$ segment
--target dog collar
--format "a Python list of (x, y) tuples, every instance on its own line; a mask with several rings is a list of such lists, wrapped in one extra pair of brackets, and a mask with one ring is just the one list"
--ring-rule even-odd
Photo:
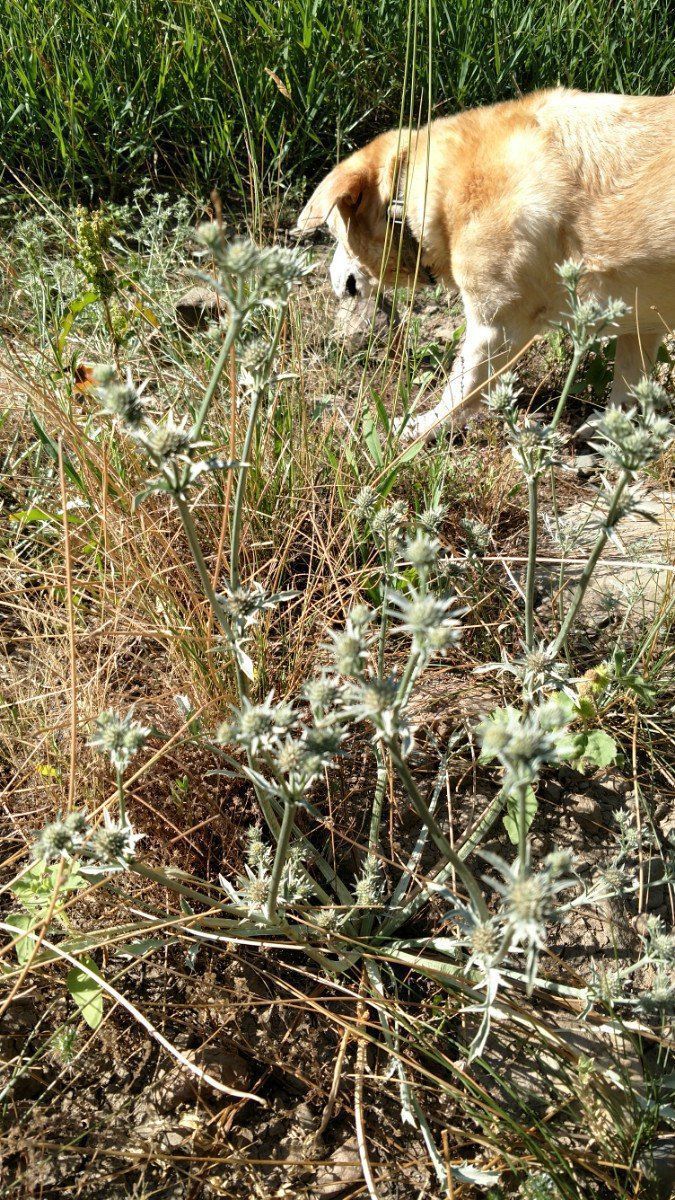
[(406, 211), (405, 203), (401, 195), (391, 198), (388, 210), (388, 216), (394, 225), (400, 227), (401, 249), (401, 261), (403, 266), (412, 271), (418, 269), (424, 281), (432, 286), (436, 285), (436, 278), (430, 268), (424, 264), (419, 241), (413, 232)]

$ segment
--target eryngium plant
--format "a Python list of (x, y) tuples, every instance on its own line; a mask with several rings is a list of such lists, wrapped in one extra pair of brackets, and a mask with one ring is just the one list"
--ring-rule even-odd
[[(418, 1126), (442, 1188), (448, 1188), (448, 1164), (438, 1149), (398, 1045), (398, 1029), (390, 1014), (396, 991), (396, 965), (426, 977), (476, 1017), (464, 1053), (469, 1060), (485, 1051), (495, 1011), (512, 988), (555, 987), (540, 970), (550, 926), (589, 896), (567, 855), (554, 852), (538, 865), (532, 859), (527, 808), (543, 769), (574, 755), (570, 708), (564, 701), (565, 672), (557, 662), (604, 542), (626, 507), (625, 491), (636, 472), (668, 443), (671, 428), (657, 412), (661, 397), (653, 384), (640, 385), (628, 414), (607, 414), (598, 424), (599, 445), (620, 476), (608, 513), (559, 633), (550, 646), (533, 643), (533, 583), (536, 560), (536, 489), (541, 473), (556, 463), (560, 445), (557, 428), (572, 381), (571, 373), (550, 427), (518, 420), (515, 379), (502, 379), (490, 403), (503, 416), (512, 449), (528, 480), (532, 529), (525, 614), (526, 665), (516, 669), (524, 683), (522, 712), (513, 707), (494, 714), (478, 727), (486, 760), (497, 760), (504, 771), (503, 788), (478, 828), (453, 844), (439, 805), (445, 770), (458, 738), (442, 749), (439, 776), (431, 791), (417, 778), (415, 729), (410, 714), (410, 700), (422, 671), (457, 645), (467, 607), (446, 585), (451, 575), (439, 538), (444, 512), (437, 504), (414, 517), (402, 501), (387, 502), (373, 486), (360, 490), (352, 515), (378, 547), (381, 581), (372, 606), (354, 605), (342, 628), (330, 630), (318, 657), (316, 674), (295, 697), (256, 696), (250, 634), (263, 610), (289, 599), (291, 593), (266, 594), (257, 583), (240, 579), (240, 538), (250, 447), (272, 387), (284, 386), (275, 361), (289, 294), (309, 268), (296, 251), (261, 251), (250, 242), (227, 243), (218, 224), (199, 231), (216, 271), (214, 283), (227, 305), (228, 322), (212, 376), (196, 415), (153, 422), (147, 417), (140, 390), (108, 371), (100, 374), (100, 401), (147, 459), (152, 474), (139, 496), (162, 492), (173, 500), (232, 667), (237, 699), (208, 742), (222, 756), (223, 772), (246, 779), (253, 787), (261, 817), (250, 832), (242, 874), (203, 882), (153, 868), (137, 859), (135, 835), (125, 817), (123, 773), (149, 732), (131, 719), (102, 714), (91, 743), (109, 756), (118, 780), (120, 819), (95, 832), (78, 813), (42, 832), (35, 854), (53, 861), (65, 856), (91, 868), (137, 873), (179, 894), (185, 915), (184, 936), (230, 945), (240, 939), (300, 951), (326, 974), (341, 976), (359, 970), (359, 993), (377, 1015), (400, 1087), (403, 1119)], [(324, 782), (355, 734), (370, 738), (377, 769), (368, 815), (368, 843), (356, 856), (337, 861), (321, 835)], [(213, 455), (204, 431), (222, 370), (257, 312), (271, 312), (272, 330), (240, 373), (240, 397), (247, 412), (243, 443), (237, 460)], [(218, 591), (212, 583), (189, 503), (216, 471), (232, 471), (237, 482), (230, 520), (230, 559), (227, 579)], [(494, 875), (480, 876), (466, 862), (509, 798), (515, 799), (519, 850), (514, 863), (485, 853)], [(388, 779), (393, 776), (418, 822), (411, 848), (396, 865), (384, 855), (381, 838)], [(577, 269), (564, 268), (571, 301), (575, 367), (590, 338), (618, 317), (617, 306), (585, 308), (576, 298)], [(649, 1003), (661, 1014), (670, 997), (664, 978), (673, 953), (665, 933), (653, 928), (644, 955), (659, 968)], [(441, 935), (416, 939), (408, 924), (439, 898), (446, 904)], [(483, 1186), (498, 1178), (467, 1165), (451, 1168), (454, 1178)], [(512, 1005), (508, 1017), (529, 1032), (528, 1016)], [(591, 991), (581, 988), (577, 997), (591, 1004)], [(136, 928), (154, 929), (150, 914)]]

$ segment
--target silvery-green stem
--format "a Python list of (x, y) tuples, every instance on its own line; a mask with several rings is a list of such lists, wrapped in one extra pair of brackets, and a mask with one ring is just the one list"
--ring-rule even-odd
[[(185, 501), (176, 495), (175, 500), (205, 594), (211, 605), (214, 615), (225, 634), (229, 637), (229, 630), (225, 616), (219, 603), (204, 560), (196, 530), (189, 507)], [(265, 820), (272, 834), (276, 837), (279, 826), (267, 800), (260, 788), (254, 785), (254, 789)], [(253, 766), (251, 758), (247, 751), (249, 765)]]
[[(318, 850), (312, 846), (308, 838), (298, 828), (297, 832), (299, 843), (311, 852), (313, 862), (319, 869), (328, 883), (333, 886), (341, 904), (348, 905), (351, 901), (351, 894), (335, 870)], [(313, 886), (322, 902), (328, 904), (332, 902), (331, 897), (312, 879)], [(305, 810), (320, 823), (321, 815), (310, 802), (304, 800)], [(282, 810), (281, 803), (273, 795), (270, 799), (271, 808), (278, 813)], [(311, 878), (308, 872), (306, 872), (307, 878)], [(275, 829), (279, 829), (278, 823)], [(277, 835), (275, 831), (275, 839)]]
[(269, 890), (266, 908), (266, 916), (268, 921), (273, 921), (276, 914), (276, 903), (288, 852), (290, 841), (295, 819), (296, 805), (295, 800), (286, 800), (282, 822), (277, 840), (275, 856), (271, 874)]
[[(464, 861), (482, 841), (485, 834), (493, 825), (505, 807), (506, 801), (506, 794), (500, 791), (495, 797), (484, 815), (469, 835), (464, 838), (455, 848), (456, 856)], [(416, 914), (428, 900), (429, 894), (422, 884), (401, 908), (384, 920), (376, 932), (378, 936), (386, 936), (396, 931)], [(453, 865), (444, 861), (436, 865), (429, 878), (436, 884), (441, 885), (451, 878), (454, 869)]]
[(382, 811), (387, 779), (387, 772), (385, 755), (379, 742), (376, 748), (377, 768), (377, 777), (370, 823), (368, 848), (369, 854), (376, 854), (379, 846), (379, 833)]
[(527, 785), (520, 785), (517, 790), (518, 812), (519, 867), (519, 873), (522, 877), (526, 874), (527, 864), (527, 811), (526, 807), (527, 791)]
[[(379, 847), (379, 836), (387, 779), (387, 768), (384, 750), (381, 744), (377, 743), (375, 749), (377, 764), (377, 777), (369, 830), (368, 851), (369, 856), (376, 855)], [(386, 638), (388, 624), (386, 610), (386, 598), (390, 577), (390, 550), (388, 533), (385, 532), (384, 546), (385, 570), (382, 588), (383, 592), (379, 635), (378, 656), (378, 678), (380, 682), (384, 679)], [(366, 914), (364, 921), (364, 932), (368, 925), (372, 923), (372, 914)]]
[(390, 579), (390, 552), (388, 531), (384, 533), (384, 550), (385, 568), (382, 586), (382, 598), (378, 653), (378, 671), (379, 679), (382, 680), (384, 673), (386, 638), (388, 623), (386, 609), (386, 600)]
[(119, 808), (119, 821), (122, 826), (126, 823), (126, 809), (124, 788), (121, 770), (117, 769), (116, 773), (117, 779), (118, 800)]
[[(256, 391), (252, 397), (247, 427), (241, 455), (241, 464), (238, 477), (232, 516), (230, 551), (230, 587), (235, 592), (239, 585), (239, 561), (241, 526), (251, 446), (257, 421), (262, 394), (262, 388)], [(272, 363), (277, 348), (286, 311), (284, 306), (279, 313), (277, 324), (267, 357), (268, 363)]]
[[(222, 902), (175, 879), (170, 875), (161, 870), (157, 870), (137, 859), (133, 859), (128, 866), (130, 870), (143, 877), (161, 885), (174, 892), (209, 908), (222, 909), (229, 913), (236, 912), (236, 908), (229, 902)], [(245, 915), (245, 909), (241, 908), (241, 916)]]
[(419, 650), (411, 649), (410, 653), (399, 684), (396, 700), (396, 704), (398, 708), (405, 704), (415, 677), (415, 673), (422, 659), (422, 654)]
[[(376, 747), (377, 771), (377, 777), (369, 830), (368, 851), (368, 858), (375, 858), (378, 852), (380, 840), (380, 829), (387, 778), (386, 760), (382, 746), (378, 743)], [(366, 937), (371, 931), (374, 919), (373, 911), (364, 913), (361, 925), (361, 934)]]
[(485, 920), (489, 915), (480, 887), (472, 872), (459, 857), (448, 841), (420, 793), (412, 776), (396, 745), (392, 742), (388, 744), (393, 763), (418, 815), (427, 827), (432, 838), (441, 852), (464, 883), (476, 909)]
[(538, 476), (534, 473), (527, 478), (529, 525), (528, 552), (525, 597), (525, 644), (528, 651), (532, 649), (534, 641), (534, 601), (537, 553), (538, 525)]
[(227, 332), (198, 412), (193, 429), (194, 439), (198, 440), (209, 411), (220, 377), (241, 329), (243, 314), (236, 310), (232, 310), (230, 314), (230, 321)]
[(585, 346), (576, 346), (573, 355), (572, 362), (565, 381), (550, 427), (554, 432), (556, 430), (564, 411), (568, 397), (580, 363), (586, 348)]
[(206, 566), (191, 512), (186, 501), (178, 496), (174, 496), (175, 500), (190, 547), (191, 552), (206, 596), (211, 606), (215, 616), (226, 635), (229, 636), (229, 629), (221, 607), (219, 603)]
[(597, 538), (592, 551), (573, 594), (568, 611), (557, 637), (551, 647), (551, 654), (555, 656), (566, 643), (568, 636), (584, 597), (599, 558), (606, 544), (611, 530), (616, 523), (619, 508), (622, 495), (631, 477), (629, 471), (623, 471), (613, 494), (606, 520)]

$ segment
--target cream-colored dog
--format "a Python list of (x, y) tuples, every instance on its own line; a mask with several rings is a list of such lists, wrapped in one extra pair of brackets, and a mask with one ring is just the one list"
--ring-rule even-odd
[(407, 435), (428, 437), (446, 418), (463, 424), (480, 403), (480, 394), (490, 373), (560, 315), (566, 300), (555, 266), (570, 258), (583, 263), (582, 290), (602, 300), (622, 298), (632, 311), (619, 322), (614, 381), (610, 403), (621, 404), (643, 370), (650, 365), (664, 336), (675, 324), (675, 97), (626, 97), (556, 89), (438, 120), (417, 132), (386, 132), (334, 168), (318, 187), (300, 215), (296, 229), (301, 234), (327, 222), (338, 242), (330, 272), (337, 295), (367, 295), (378, 282), (444, 282), (460, 291), (467, 319), (464, 341), (439, 405), (408, 423)]

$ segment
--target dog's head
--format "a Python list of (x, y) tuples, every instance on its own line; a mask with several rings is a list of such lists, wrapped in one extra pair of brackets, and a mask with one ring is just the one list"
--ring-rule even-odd
[(396, 205), (400, 211), (399, 195), (405, 156), (401, 149), (401, 135), (395, 131), (381, 136), (334, 168), (321, 182), (300, 214), (294, 231), (298, 236), (309, 233), (326, 223), (338, 242), (330, 269), (331, 284), (338, 296), (366, 297), (375, 290), (379, 281), (386, 285), (402, 285), (416, 276), (425, 282), (427, 273), (419, 268), (417, 243), (410, 233), (407, 223), (393, 211)]

